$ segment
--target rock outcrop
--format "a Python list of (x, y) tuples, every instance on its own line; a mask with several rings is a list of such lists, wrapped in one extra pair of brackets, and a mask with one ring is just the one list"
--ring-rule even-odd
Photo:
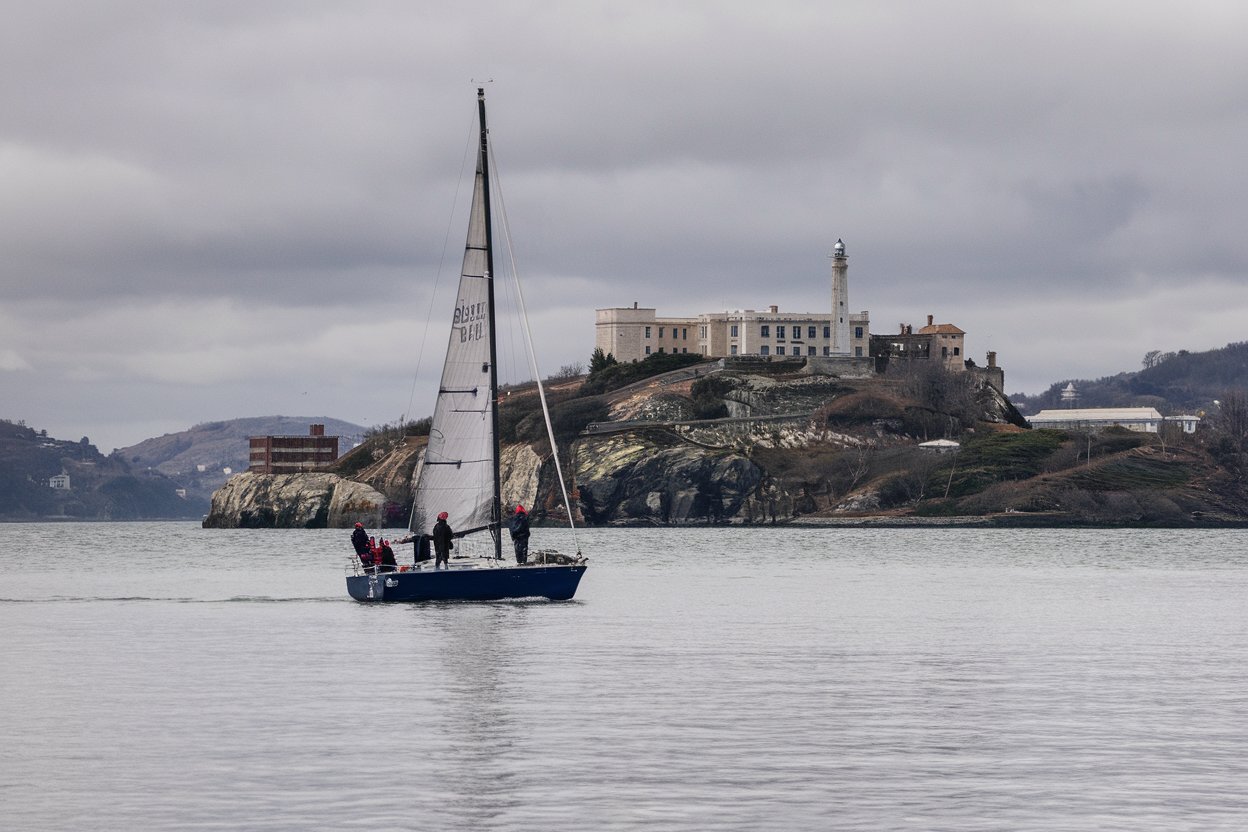
[(580, 508), (586, 522), (593, 524), (637, 523), (676, 524), (738, 521), (764, 476), (759, 467), (737, 451), (705, 448), (696, 444), (658, 439), (639, 432), (583, 439), (577, 443), (574, 454), (575, 476), (580, 496)]
[(543, 474), (543, 461), (530, 445), (524, 444), (503, 447), (500, 460), (501, 495), (504, 508), (513, 507), (518, 503), (531, 509), (539, 504), (539, 488)]
[(380, 525), (386, 496), (362, 483), (325, 473), (283, 474), (279, 475), (243, 473), (234, 476), (213, 495), (210, 512), (203, 522), (204, 528), (346, 528), (359, 521), (371, 526)]

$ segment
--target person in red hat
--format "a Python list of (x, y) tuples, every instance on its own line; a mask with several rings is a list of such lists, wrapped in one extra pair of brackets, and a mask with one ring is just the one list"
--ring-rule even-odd
[(446, 564), (449, 570), (449, 554), (453, 546), (453, 532), (447, 522), (448, 513), (444, 511), (439, 513), (431, 535), (435, 551), (435, 569), (441, 568), (442, 564)]
[(524, 506), (518, 504), (509, 524), (511, 538), (513, 542), (517, 564), (522, 565), (527, 564), (527, 552), (530, 533), (528, 516)]

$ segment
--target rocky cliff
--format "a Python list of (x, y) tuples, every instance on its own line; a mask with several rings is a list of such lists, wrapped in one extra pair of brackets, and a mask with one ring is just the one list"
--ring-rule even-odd
[[(603, 394), (579, 397), (574, 384), (554, 391), (552, 413), (577, 520), (600, 525), (750, 524), (801, 521), (830, 522), (847, 518), (994, 517), (1007, 521), (1189, 525), (1197, 522), (1248, 523), (1243, 483), (1221, 471), (1196, 439), (1167, 440), (1141, 435), (1088, 437), (1030, 430), (1002, 393), (974, 373), (950, 374), (921, 367), (880, 377), (814, 375), (766, 365), (727, 370), (708, 365)], [(404, 525), (424, 438), (408, 437), (357, 451), (342, 467), (360, 491), (329, 475), (233, 480), (213, 500), (212, 525), (343, 525), (378, 514), (389, 525)], [(563, 518), (553, 456), (532, 424), (536, 397), (517, 389), (504, 401), (503, 498), (506, 505), (525, 504), (535, 522)], [(940, 437), (958, 440), (958, 453), (938, 454), (920, 444)]]
[(213, 494), (210, 512), (203, 522), (205, 528), (345, 528), (362, 521), (368, 526), (380, 526), (386, 498), (384, 494), (362, 483), (325, 473), (287, 474), (280, 475), (244, 473), (234, 476)]

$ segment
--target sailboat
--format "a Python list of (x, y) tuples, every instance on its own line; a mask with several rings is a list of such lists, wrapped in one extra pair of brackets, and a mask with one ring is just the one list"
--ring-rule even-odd
[[(346, 579), (349, 596), (361, 602), (482, 601), (523, 598), (572, 599), (588, 564), (583, 556), (538, 550), (526, 564), (504, 564), (502, 549), (503, 530), (498, 419), (498, 381), (489, 152), (483, 88), (478, 88), (479, 147), (465, 252), (449, 340), (427, 446), (419, 465), (410, 528), (415, 535), (429, 535), (435, 517), (444, 511), (454, 533), (456, 549), (462, 552), (470, 541), (484, 539), (484, 555), (477, 558), (454, 557), (445, 568), (436, 569), (426, 561), (391, 571), (356, 564)], [(552, 451), (556, 446), (539, 377), (538, 387)], [(555, 462), (564, 500), (568, 502), (556, 451)]]

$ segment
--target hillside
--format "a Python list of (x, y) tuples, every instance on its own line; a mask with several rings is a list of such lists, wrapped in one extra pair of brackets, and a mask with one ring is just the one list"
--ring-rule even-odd
[(252, 436), (275, 435), (305, 435), (312, 423), (325, 424), (327, 434), (341, 436), (339, 451), (343, 454), (362, 439), (365, 429), (358, 425), (326, 417), (300, 417), (270, 416), (245, 418), (203, 423), (183, 431), (149, 439), (129, 447), (119, 449), (115, 452), (136, 470), (154, 470), (175, 480), (191, 494), (206, 501), (230, 476), (223, 471), (228, 468), (233, 474), (245, 471), (248, 466), (248, 438)]
[(1079, 394), (1078, 407), (1154, 407), (1164, 415), (1207, 412), (1214, 409), (1214, 401), (1222, 399), (1230, 390), (1248, 390), (1248, 342), (1238, 342), (1219, 349), (1202, 352), (1179, 351), (1174, 353), (1150, 352), (1144, 359), (1144, 368), (1138, 371), (1124, 372), (1094, 380), (1066, 379), (1055, 383), (1042, 393), (1032, 396), (1020, 393), (1010, 395), (1011, 400), (1024, 414), (1033, 415), (1040, 410), (1061, 407), (1060, 391), (1073, 382)]
[[(897, 374), (855, 380), (725, 371), (682, 385), (660, 385), (607, 401), (612, 419), (628, 421), (617, 431), (601, 424), (572, 443), (572, 461), (586, 522), (600, 523), (927, 522), (973, 518), (1000, 524), (1191, 525), (1242, 524), (1248, 522), (1248, 489), (1244, 488), (1248, 443), (1242, 424), (1234, 438), (1214, 419), (1201, 435), (1151, 435), (1112, 430), (1100, 435), (1026, 430), (1004, 399), (968, 375), (947, 375), (920, 364)], [(940, 454), (918, 447), (921, 441), (943, 437), (959, 441), (959, 453)], [(711, 410), (720, 403), (736, 418), (696, 420), (694, 412)]]
[[(179, 484), (158, 472), (132, 469), (119, 455), (104, 456), (84, 438), (79, 441), (60, 440), (21, 424), (0, 420), (0, 520), (10, 521), (54, 518), (84, 520), (174, 519), (200, 517), (207, 509), (207, 501), (201, 497), (178, 495)], [(68, 476), (68, 489), (52, 489), (48, 481), (62, 473)]]
[[(828, 376), (800, 361), (639, 362), (625, 370), (554, 381), (546, 388), (551, 416), (579, 519), (589, 525), (929, 523), (980, 522), (1009, 525), (1248, 525), (1248, 404), (1235, 397), (1196, 434), (1140, 434), (1116, 430), (1097, 435), (1030, 429), (1012, 404), (976, 372), (956, 373), (923, 362), (894, 368), (884, 375)], [(534, 522), (563, 520), (556, 475), (534, 385), (504, 390), (499, 413), (504, 503), (529, 505)], [(336, 474), (366, 484), (384, 495), (387, 525), (405, 525), (412, 475), (426, 438), (411, 425), (406, 431), (378, 432), (336, 466)], [(960, 442), (957, 453), (936, 453), (919, 445), (935, 438)], [(1238, 407), (1246, 416), (1240, 422), (1225, 417)], [(282, 506), (254, 507), (280, 517)], [(298, 499), (316, 499), (311, 488)]]

